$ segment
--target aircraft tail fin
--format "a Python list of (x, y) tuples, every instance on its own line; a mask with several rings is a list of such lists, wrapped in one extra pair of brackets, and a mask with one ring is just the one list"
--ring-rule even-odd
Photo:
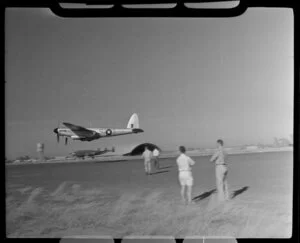
[(130, 118), (128, 122), (127, 128), (131, 128), (131, 129), (135, 128), (139, 128), (139, 121), (138, 116), (135, 112)]

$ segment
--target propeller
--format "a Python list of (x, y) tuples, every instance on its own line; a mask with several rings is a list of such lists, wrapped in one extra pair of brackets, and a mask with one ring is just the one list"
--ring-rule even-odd
[(57, 141), (59, 144), (59, 137), (58, 128), (56, 128), (52, 131), (58, 135), (56, 135), (57, 137)]
[(115, 152), (115, 147), (112, 147), (112, 152)]
[(59, 143), (59, 138), (60, 136), (58, 130), (60, 128), (60, 124), (58, 121), (58, 124), (57, 128), (56, 128), (52, 131), (58, 135), (56, 135), (57, 139), (57, 143)]
[(65, 144), (66, 146), (68, 142), (68, 138), (66, 136), (65, 140)]

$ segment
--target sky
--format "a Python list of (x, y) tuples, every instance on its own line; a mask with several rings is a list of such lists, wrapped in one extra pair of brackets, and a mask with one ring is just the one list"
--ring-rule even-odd
[[(199, 148), (213, 148), (217, 139), (222, 138), (227, 146), (273, 142), (274, 137), (289, 137), (293, 132), (293, 52), (293, 12), (289, 9), (272, 9), (256, 8), (247, 10), (243, 15), (232, 18), (139, 18), (65, 19), (56, 16), (46, 9), (12, 9), (6, 9), (5, 42), (5, 68), (6, 88), (5, 93), (6, 157), (11, 158), (23, 155), (36, 156), (36, 145), (39, 141), (45, 144), (45, 156), (65, 155), (75, 150), (129, 146), (145, 142), (151, 142), (166, 150), (176, 149), (180, 145)], [(131, 113), (137, 113), (140, 121), (140, 127), (146, 131), (141, 134), (99, 139), (92, 142), (70, 141), (66, 147), (62, 141), (58, 145), (53, 129), (63, 122), (69, 122), (87, 127), (100, 127), (125, 128)]]

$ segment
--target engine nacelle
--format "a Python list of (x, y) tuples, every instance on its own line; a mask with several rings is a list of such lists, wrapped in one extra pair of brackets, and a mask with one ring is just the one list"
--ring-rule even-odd
[(80, 137), (76, 135), (74, 135), (70, 137), (74, 140), (80, 140)]

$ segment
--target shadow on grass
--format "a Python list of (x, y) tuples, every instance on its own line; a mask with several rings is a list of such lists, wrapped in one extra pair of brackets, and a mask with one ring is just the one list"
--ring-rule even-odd
[(214, 189), (203, 193), (198, 196), (194, 197), (192, 200), (196, 202), (197, 202), (204, 199), (208, 197), (215, 192), (216, 192), (216, 189)]
[(163, 173), (166, 173), (170, 171), (168, 170), (164, 170), (166, 171), (159, 171), (151, 173), (149, 174), (152, 175)]
[(172, 168), (174, 166), (167, 166), (163, 167), (159, 167), (158, 169), (163, 169)]
[(104, 161), (98, 160), (92, 160), (88, 161), (88, 160), (84, 162), (99, 163), (104, 163), (102, 164), (107, 163), (115, 163), (127, 161), (131, 161), (128, 159), (117, 159), (119, 160), (115, 159), (117, 160), (102, 160)]
[(250, 187), (246, 186), (244, 187), (243, 187), (240, 189), (234, 191), (231, 196), (231, 199), (235, 198), (235, 197), (244, 192), (247, 190), (248, 190), (248, 188)]

